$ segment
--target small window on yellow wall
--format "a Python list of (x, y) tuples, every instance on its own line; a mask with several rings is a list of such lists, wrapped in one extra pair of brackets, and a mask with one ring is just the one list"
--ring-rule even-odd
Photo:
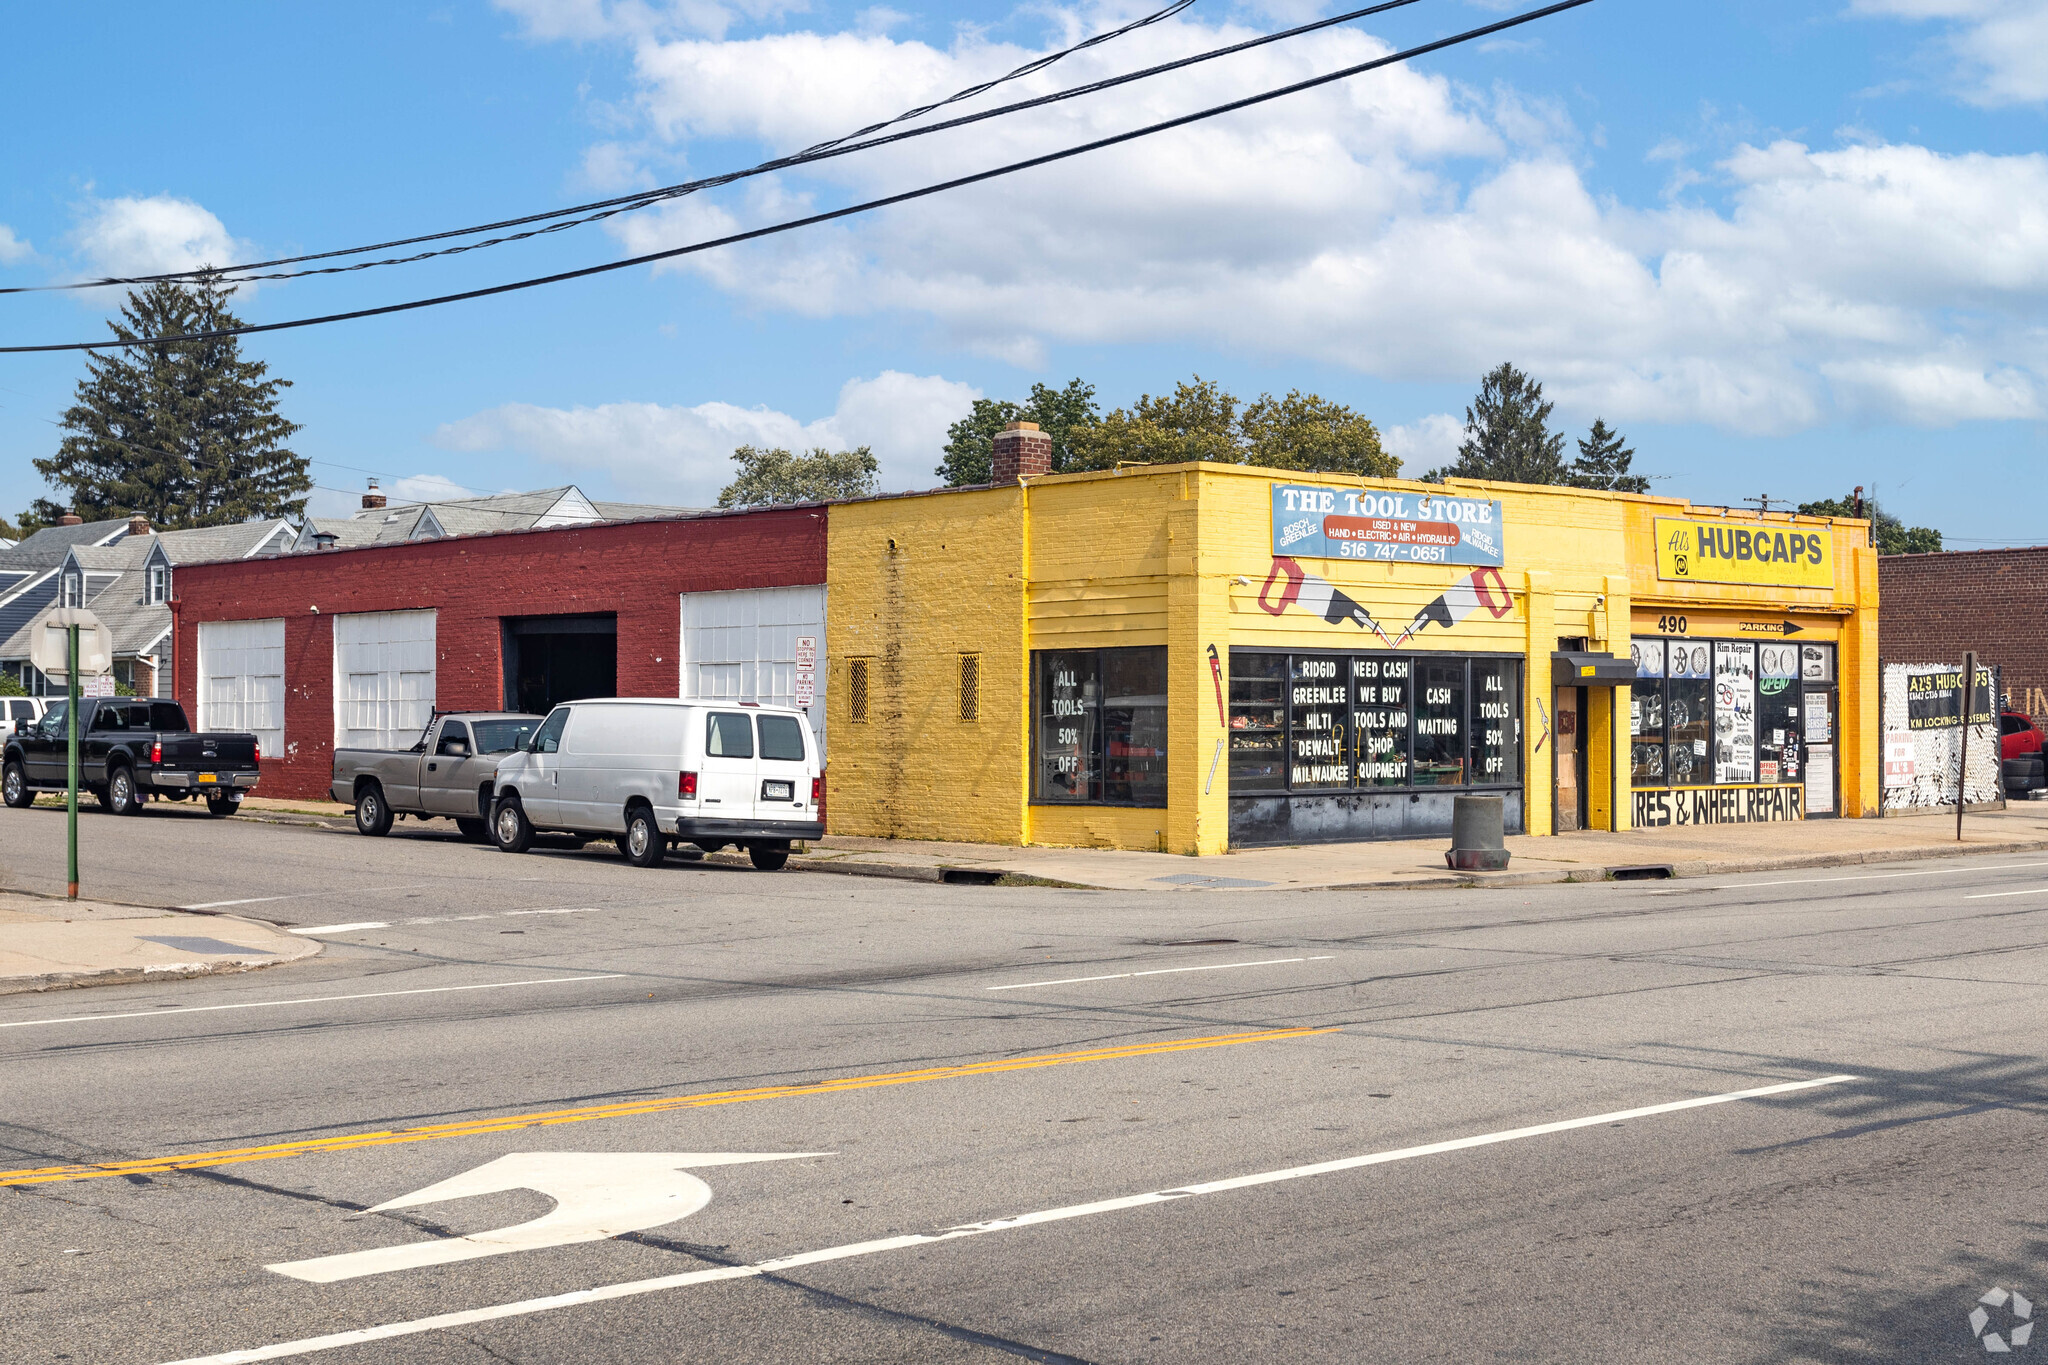
[(849, 718), (854, 723), (868, 724), (870, 713), (870, 660), (866, 658), (854, 658), (849, 663)]
[(959, 716), (962, 721), (973, 722), (979, 719), (980, 658), (978, 654), (960, 654), (959, 659)]

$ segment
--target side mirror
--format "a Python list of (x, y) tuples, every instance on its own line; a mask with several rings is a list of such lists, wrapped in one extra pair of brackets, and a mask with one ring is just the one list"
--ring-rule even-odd
[(459, 740), (451, 740), (445, 745), (448, 756), (461, 758), (469, 755), (469, 747), (466, 741)]

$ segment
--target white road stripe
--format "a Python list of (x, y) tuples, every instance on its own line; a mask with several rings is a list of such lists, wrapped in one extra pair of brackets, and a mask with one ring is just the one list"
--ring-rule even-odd
[[(331, 891), (295, 893), (177, 906), (172, 908), (181, 910), (194, 911), (322, 896), (337, 894)], [(394, 891), (425, 889), (429, 884), (408, 884), (379, 888), (368, 888), (348, 893), (357, 895), (376, 894)]]
[(301, 935), (313, 935), (368, 931), (378, 929), (482, 920), (502, 917), (599, 913), (596, 907), (570, 908), (521, 910), (445, 916), (416, 917), (394, 921), (372, 921), (292, 928), (286, 932)]
[(1549, 1123), (1082, 1204), (1038, 1211), (924, 1234), (910, 1234), (838, 1246), (732, 1267), (723, 1267), (628, 1282), (176, 1361), (167, 1365), (235, 1365), (304, 1355), (326, 1350), (709, 1283), (780, 1273), (807, 1266), (1202, 1196), (1311, 1177), (1736, 1101), (1780, 1095), (1857, 1080), (1855, 1075), (1839, 1074)]
[(1279, 959), (1131, 972), (1106, 975), (984, 987), (990, 991), (1002, 991), (1027, 988), (1134, 978), (1156, 975), (1297, 963), (1311, 961), (1333, 960), (1331, 955), (1315, 957)]
[(1957, 868), (1952, 866), (1893, 873), (1779, 880), (1745, 883), (1730, 883), (1704, 887), (1661, 889), (1647, 893), (1653, 895), (1669, 895), (1689, 891), (1712, 890), (1735, 890), (1788, 885), (1817, 884), (1932, 876), (2048, 867), (2048, 863), (2034, 862), (2023, 864), (1995, 865), (1987, 867)]
[(1964, 899), (1979, 899), (2038, 894), (2048, 893), (2048, 886), (1993, 893), (1978, 893), (1966, 895)]
[(165, 1016), (188, 1013), (300, 1005), (426, 994), (498, 989), (622, 978), (629, 974), (615, 973), (430, 988), (425, 988), (273, 1001), (260, 1001), (82, 1016), (0, 1022), (0, 1028), (7, 1028)]

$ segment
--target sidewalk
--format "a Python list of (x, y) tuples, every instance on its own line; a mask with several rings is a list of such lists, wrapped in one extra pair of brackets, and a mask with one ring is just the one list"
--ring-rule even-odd
[[(1453, 872), (1444, 865), (1447, 838), (1251, 849), (1211, 858), (1103, 849), (1048, 848), (828, 836), (790, 860), (789, 869), (940, 882), (1025, 884), (1050, 883), (1086, 888), (1135, 891), (1356, 889), (1529, 884), (1603, 880), (1616, 873), (1686, 878), (1746, 872), (1948, 857), (1979, 853), (2048, 852), (2048, 803), (2013, 802), (2005, 811), (1968, 814), (1963, 843), (1956, 843), (1953, 814), (1865, 820), (1819, 820), (1776, 824), (1669, 827), (1616, 833), (1592, 831), (1552, 837), (1509, 836), (1512, 862), (1503, 873)], [(336, 803), (250, 798), (241, 817), (351, 829), (347, 807)], [(709, 859), (712, 863), (745, 865), (746, 859), (728, 852)]]
[(229, 916), (195, 914), (85, 900), (75, 902), (14, 892), (0, 892), (0, 994), (170, 979), (249, 970), (302, 959), (321, 951), (318, 941), (284, 933), (264, 924)]

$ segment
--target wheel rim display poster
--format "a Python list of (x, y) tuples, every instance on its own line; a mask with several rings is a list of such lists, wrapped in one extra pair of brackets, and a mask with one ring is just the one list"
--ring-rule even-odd
[[(1881, 805), (1886, 812), (1955, 807), (1959, 766), (1963, 751), (1962, 670), (1957, 664), (1900, 663), (1883, 665), (1881, 694), (1884, 770)], [(1973, 689), (1964, 802), (1971, 805), (2002, 800), (2000, 745), (1994, 702), (1998, 692), (1997, 670), (1980, 664)]]

